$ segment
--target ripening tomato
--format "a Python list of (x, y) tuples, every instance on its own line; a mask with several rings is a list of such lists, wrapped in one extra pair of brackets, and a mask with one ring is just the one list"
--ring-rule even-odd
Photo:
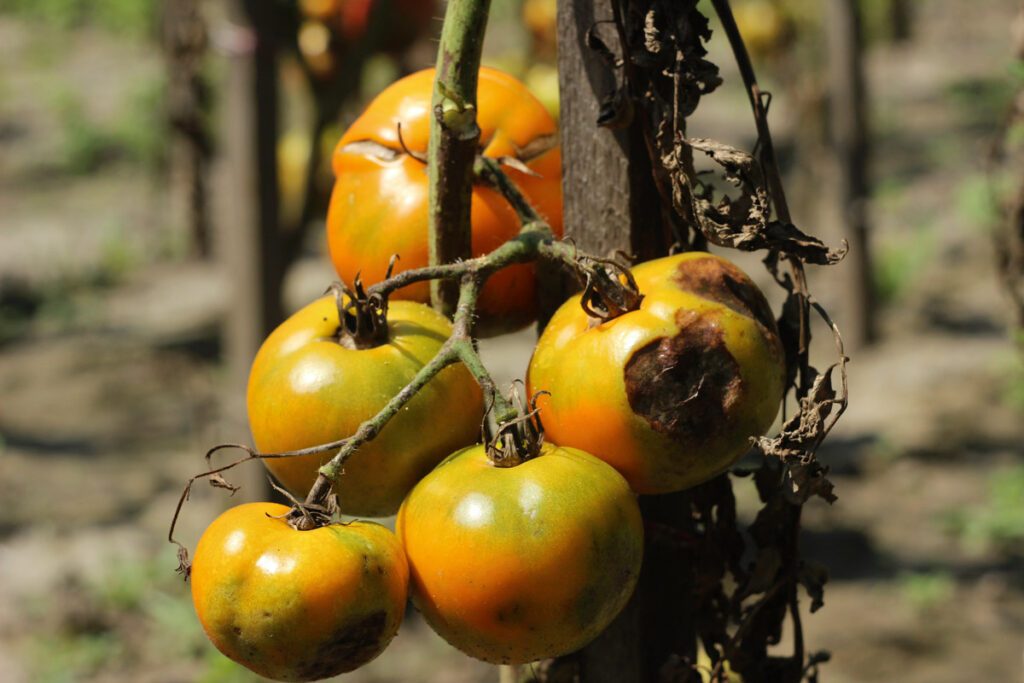
[[(451, 333), (451, 324), (427, 305), (403, 300), (389, 303), (386, 342), (360, 349), (342, 338), (337, 307), (332, 297), (324, 297), (310, 304), (281, 324), (264, 342), (253, 363), (247, 391), (248, 416), (256, 448), (263, 453), (289, 452), (353, 436), (362, 422), (376, 415), (433, 357)], [(413, 485), (451, 451), (477, 441), (483, 412), (482, 391), (463, 364), (447, 367), (414, 396), (375, 438), (361, 446), (348, 460), (334, 487), (343, 513), (378, 517), (393, 514)], [(263, 459), (265, 466), (292, 492), (303, 498), (317, 477), (318, 468), (335, 454)]]
[[(377, 43), (383, 51), (397, 52), (404, 49), (434, 23), (438, 10), (434, 0), (385, 0), (390, 14), (382, 19)], [(363, 38), (369, 30), (373, 13), (381, 4), (381, 0), (300, 0), (299, 7), (302, 14), (308, 18), (321, 21), (338, 31), (339, 36), (347, 46)]]
[(329, 525), (306, 531), (295, 530), (281, 516), (288, 512), (288, 506), (271, 503), (251, 503), (232, 508), (218, 517), (205, 531), (197, 547), (190, 574), (193, 599), (199, 620), (211, 641), (223, 654), (261, 675), (281, 681), (312, 681), (350, 671), (375, 658), (393, 638), (402, 622), (408, 593), (408, 565), (398, 540), (386, 527), (367, 522)]
[[(418, 36), (423, 35), (428, 28), (440, 26), (437, 3), (433, 0), (391, 0), (388, 4), (391, 13), (381, 22), (380, 46), (382, 50), (394, 52), (401, 51), (410, 45)], [(380, 4), (380, 0), (346, 0), (342, 3), (339, 17), (342, 36), (349, 41), (359, 40), (369, 30), (375, 9)]]
[(531, 34), (533, 51), (546, 59), (553, 59), (557, 53), (557, 0), (523, 0), (521, 14), (523, 23)]
[(774, 318), (762, 293), (742, 271), (726, 260), (707, 253), (692, 252), (642, 263), (632, 270), (643, 299), (638, 309), (603, 322), (589, 318), (581, 307), (579, 295), (569, 300), (556, 312), (542, 334), (529, 365), (527, 383), (530, 395), (543, 390), (538, 400), (547, 438), (557, 444), (585, 449), (613, 465), (638, 493), (665, 493), (690, 488), (724, 471), (748, 450), (750, 438), (763, 434), (772, 424), (780, 406), (785, 386), (785, 359)]
[(459, 451), (443, 462), (414, 488), (400, 509), (396, 529), (409, 559), (413, 600), (433, 629), (452, 645), (477, 658), (494, 663), (522, 663), (575, 651), (597, 636), (625, 605), (634, 588), (642, 558), (642, 522), (637, 502), (624, 479), (605, 463), (582, 451), (545, 444), (540, 455), (513, 467), (497, 467), (489, 460), (482, 444)]
[[(336, 179), (327, 216), (327, 234), (330, 257), (341, 279), (351, 284), (359, 271), (367, 285), (383, 280), (391, 255), (399, 254), (398, 269), (420, 268), (429, 264), (428, 227), (428, 180), (425, 163), (415, 157), (425, 157), (429, 136), (434, 72), (433, 68), (404, 77), (381, 93), (343, 135), (332, 159)], [(483, 67), (478, 77), (478, 124), (481, 130), (481, 153), (489, 157), (520, 157), (539, 178), (507, 166), (506, 172), (559, 237), (562, 229), (561, 156), (555, 138), (557, 127), (549, 112), (519, 81), (499, 71)], [(536, 282), (533, 264), (518, 264), (502, 270), (489, 278), (480, 295), (478, 334), (492, 334), (525, 326), (535, 317)], [(520, 223), (513, 209), (498, 193), (477, 184), (472, 193), (472, 251), (474, 256), (488, 253), (519, 233)], [(393, 297), (429, 302), (429, 283), (422, 282), (400, 289)]]

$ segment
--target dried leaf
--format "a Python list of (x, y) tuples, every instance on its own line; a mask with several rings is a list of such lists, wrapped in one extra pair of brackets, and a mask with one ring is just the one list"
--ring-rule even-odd
[(516, 160), (523, 162), (528, 162), (541, 156), (549, 151), (558, 147), (560, 143), (560, 134), (556, 131), (551, 133), (534, 137), (522, 147), (514, 146)]
[(798, 579), (805, 588), (811, 598), (810, 612), (814, 613), (824, 605), (823, 597), (824, 587), (828, 580), (828, 570), (822, 565), (815, 562), (804, 560), (801, 564)]
[(209, 482), (211, 486), (228, 490), (232, 494), (241, 489), (240, 487), (229, 483), (221, 474), (212, 474), (209, 478)]
[(759, 162), (752, 155), (724, 143), (704, 138), (688, 138), (677, 143), (677, 150), (662, 161), (667, 165), (679, 166), (675, 160), (685, 151), (678, 148), (681, 144), (703, 152), (723, 168), (725, 179), (742, 190), (741, 196), (733, 201), (724, 196), (716, 205), (710, 190), (705, 186), (693, 188), (685, 175), (677, 173), (673, 175), (674, 182), (687, 184), (686, 192), (677, 192), (679, 197), (688, 196), (692, 198), (692, 212), (698, 218), (700, 230), (713, 244), (748, 251), (768, 249), (798, 257), (802, 262), (823, 265), (836, 264), (845, 257), (848, 247), (845, 242), (840, 249), (830, 249), (816, 238), (805, 234), (791, 224), (769, 219), (770, 209), (769, 198)]
[(392, 162), (397, 160), (403, 155), (402, 151), (384, 145), (372, 140), (358, 140), (346, 144), (337, 151), (340, 153), (345, 153), (358, 155), (373, 158), (383, 162)]
[(786, 421), (779, 435), (773, 438), (763, 437), (756, 439), (755, 445), (767, 456), (774, 456), (788, 466), (786, 497), (791, 503), (800, 504), (816, 495), (831, 503), (836, 500), (831, 482), (827, 478), (827, 470), (815, 458), (816, 450), (838, 417), (832, 411), (845, 409), (846, 396), (837, 396), (831, 381), (832, 370), (838, 367), (845, 373), (845, 361), (841, 360), (817, 376), (808, 395), (801, 399), (799, 412)]

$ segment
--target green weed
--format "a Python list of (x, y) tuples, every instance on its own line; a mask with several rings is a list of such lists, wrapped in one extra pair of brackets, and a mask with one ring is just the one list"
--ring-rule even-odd
[(953, 577), (947, 572), (939, 570), (925, 572), (907, 572), (900, 574), (897, 580), (900, 593), (903, 599), (910, 603), (915, 609), (924, 611), (937, 607), (950, 601), (953, 597), (956, 586)]
[(54, 98), (63, 136), (61, 151), (63, 171), (76, 175), (91, 173), (107, 162), (121, 160), (139, 165), (151, 171), (158, 169), (166, 158), (167, 130), (164, 119), (163, 102), (164, 82), (160, 79), (152, 79), (140, 83), (128, 92), (120, 109), (120, 115), (111, 122), (98, 122), (86, 112), (81, 97), (70, 91), (61, 92)]
[(947, 530), (957, 537), (969, 550), (983, 551), (993, 548), (1008, 550), (1024, 541), (1024, 464), (1005, 467), (995, 472), (990, 479), (988, 489), (988, 499), (985, 503), (970, 507), (954, 508), (947, 513), (945, 523)]
[(158, 3), (141, 0), (0, 0), (0, 12), (36, 22), (48, 28), (65, 31), (84, 25), (91, 25), (121, 36), (144, 37), (152, 32), (157, 20)]
[(167, 141), (169, 132), (166, 123), (164, 104), (164, 95), (166, 91), (166, 81), (162, 78), (153, 78), (136, 83), (127, 93), (121, 109), (121, 114), (113, 123), (110, 132), (111, 139), (127, 159), (151, 171), (159, 169), (167, 158)]
[(97, 673), (105, 668), (110, 663), (122, 659), (124, 654), (124, 642), (115, 632), (48, 635), (37, 636), (30, 647), (30, 658), (33, 665), (33, 680), (39, 683), (73, 683)]
[(55, 106), (60, 122), (63, 138), (61, 154), (63, 169), (68, 173), (81, 175), (94, 171), (101, 163), (113, 154), (113, 141), (104, 127), (92, 120), (86, 113), (81, 99), (69, 91), (57, 95)]
[(1003, 217), (1000, 205), (1002, 198), (1007, 197), (1013, 190), (1013, 180), (1009, 171), (1001, 173), (989, 174), (979, 172), (967, 176), (958, 186), (955, 192), (954, 206), (960, 219), (971, 228), (987, 234), (997, 228)]
[(910, 236), (901, 240), (881, 244), (876, 248), (872, 276), (873, 287), (879, 302), (883, 304), (889, 304), (899, 299), (914, 281), (919, 279), (926, 266), (932, 261), (938, 249), (937, 240), (929, 224), (923, 223), (916, 227)]
[(989, 129), (995, 129), (1002, 113), (1006, 108), (1012, 97), (1017, 86), (1012, 79), (1001, 74), (988, 78), (971, 78), (954, 81), (946, 87), (944, 95), (946, 99), (958, 112), (965, 122), (970, 126)]
[(208, 649), (204, 658), (205, 669), (201, 676), (197, 679), (197, 683), (253, 683), (266, 680), (226, 657), (218, 651), (211, 645)]

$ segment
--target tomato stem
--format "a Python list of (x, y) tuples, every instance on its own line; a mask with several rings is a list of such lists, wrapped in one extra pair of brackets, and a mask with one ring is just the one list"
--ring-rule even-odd
[[(476, 156), (480, 133), (476, 120), (477, 81), (491, 0), (451, 0), (447, 5), (438, 54), (435, 85), (431, 104), (434, 115), (431, 120), (428, 154), (429, 196), (429, 243), (430, 265), (435, 266), (469, 258), (471, 254), (471, 231), (470, 222), (473, 160)], [(431, 280), (431, 296), (434, 307), (449, 316), (454, 313), (460, 294), (458, 283), (443, 279)]]
[[(474, 313), (484, 278), (477, 272), (471, 269), (463, 275), (459, 283), (459, 297), (456, 308), (453, 333), (430, 362), (423, 366), (413, 379), (372, 418), (362, 423), (354, 435), (341, 442), (338, 453), (326, 464), (321, 467), (317, 478), (306, 499), (306, 505), (325, 506), (332, 489), (332, 483), (340, 476), (345, 463), (361, 445), (375, 437), (412, 397), (446, 367), (460, 361), (464, 363), (491, 400), (499, 422), (516, 418), (517, 411), (497, 390), (493, 379), (483, 364), (473, 343), (473, 327)], [(372, 287), (369, 296), (379, 295)]]

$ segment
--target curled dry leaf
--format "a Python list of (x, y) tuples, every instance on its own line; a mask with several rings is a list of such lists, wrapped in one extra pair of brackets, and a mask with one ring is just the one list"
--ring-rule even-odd
[[(671, 172), (673, 200), (680, 211), (686, 210), (697, 219), (698, 226), (707, 239), (716, 245), (750, 251), (769, 249), (796, 257), (805, 263), (828, 265), (837, 263), (845, 257), (847, 249), (845, 241), (840, 249), (830, 249), (821, 241), (804, 233), (791, 224), (771, 219), (769, 196), (760, 164), (754, 156), (729, 145), (706, 138), (678, 138), (672, 151), (662, 157), (662, 162)], [(716, 203), (711, 188), (697, 181), (697, 187), (690, 175), (682, 172), (681, 160), (688, 155), (690, 149), (703, 152), (723, 168), (725, 179), (741, 190), (740, 196), (734, 199), (724, 196)], [(689, 199), (689, 207), (678, 206)]]
[(836, 500), (832, 484), (827, 478), (827, 469), (816, 460), (815, 452), (845, 407), (847, 400), (845, 386), (841, 395), (837, 394), (831, 382), (832, 371), (838, 367), (845, 374), (845, 357), (832, 365), (823, 373), (817, 375), (810, 392), (800, 400), (800, 410), (787, 420), (778, 436), (757, 438), (755, 444), (766, 456), (774, 456), (787, 465), (789, 485), (785, 491), (786, 499), (795, 504), (801, 504), (816, 494), (831, 503)]

